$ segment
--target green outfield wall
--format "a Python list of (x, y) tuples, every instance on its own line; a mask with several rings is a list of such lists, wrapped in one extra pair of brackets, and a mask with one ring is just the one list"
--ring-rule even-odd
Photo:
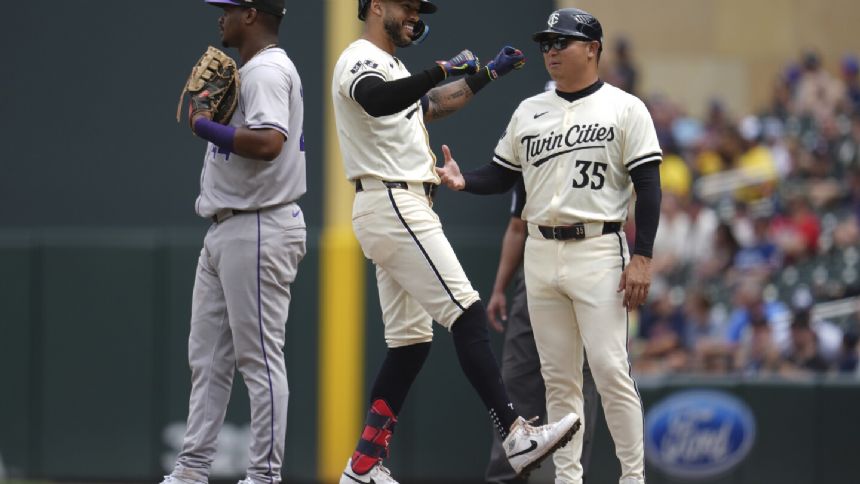
[[(186, 415), (190, 373), (185, 359), (191, 291), (200, 234), (197, 230), (162, 231), (105, 229), (85, 231), (19, 231), (0, 235), (0, 366), (4, 374), (0, 404), (0, 454), (9, 477), (35, 477), (111, 481), (153, 481), (173, 464)], [(649, 464), (649, 483), (706, 482), (732, 484), (819, 483), (840, 482), (837, 477), (850, 475), (859, 448), (855, 434), (860, 427), (860, 383), (840, 380), (750, 381), (711, 379), (642, 380), (640, 388), (648, 412), (669, 396), (692, 390), (708, 389), (735, 396), (749, 408), (755, 424), (754, 440), (746, 457), (715, 479), (678, 480), (664, 470)], [(483, 408), (459, 370), (449, 334), (438, 326), (431, 355), (405, 406), (388, 463), (403, 482), (479, 482), (486, 462), (491, 429)], [(316, 477), (317, 353), (317, 234), (311, 231), (308, 255), (300, 268), (301, 277), (295, 282), (285, 350), (290, 384), (290, 407), (284, 476), (288, 482), (313, 482)], [(248, 402), (241, 380), (237, 379), (215, 470), (220, 478), (240, 476), (246, 461)], [(467, 272), (478, 275), (478, 289), (486, 294), (497, 256), (496, 233), (484, 237), (450, 234)], [(368, 281), (365, 389), (384, 352), (375, 287)], [(599, 421), (594, 460), (595, 482), (612, 482), (618, 471), (604, 422)], [(494, 345), (499, 349), (500, 338), (494, 334)]]

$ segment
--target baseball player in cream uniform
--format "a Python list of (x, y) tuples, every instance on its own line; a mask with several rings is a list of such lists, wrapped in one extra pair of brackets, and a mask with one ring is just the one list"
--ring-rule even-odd
[[(374, 262), (388, 351), (371, 389), (368, 416), (356, 448), (340, 479), (340, 484), (365, 483), (390, 484), (396, 482), (381, 462), (387, 455), (393, 429), (409, 389), (429, 353), (433, 320), (451, 331), (461, 367), (485, 405), (496, 429), (504, 440), (507, 458), (517, 473), (526, 472), (567, 441), (579, 427), (579, 418), (570, 412), (551, 425), (532, 426), (517, 414), (503, 386), (498, 366), (489, 345), (486, 312), (442, 230), (438, 215), (432, 210), (432, 198), (439, 181), (434, 169), (436, 159), (424, 124), (462, 108), (481, 88), (523, 64), (522, 52), (507, 46), (484, 68), (469, 50), (447, 61), (441, 61), (413, 75), (394, 54), (397, 48), (410, 46), (426, 27), (418, 14), (436, 12), (436, 4), (421, 0), (358, 0), (358, 17), (366, 23), (362, 37), (348, 46), (338, 60), (333, 73), (332, 92), (336, 122), (346, 176), (356, 187), (353, 209), (353, 229), (365, 255)], [(440, 82), (455, 75), (463, 77), (435, 88)]]
[(225, 10), (220, 20), (224, 45), (237, 48), (241, 58), (239, 104), (227, 127), (200, 116), (191, 120), (196, 135), (208, 140), (196, 204), (197, 215), (212, 220), (199, 257), (193, 293), (188, 352), (192, 378), (187, 427), (181, 451), (171, 475), (166, 476), (162, 484), (207, 484), (219, 432), (225, 417), (235, 370), (241, 373), (249, 395), (251, 414), (250, 461), (246, 477), (239, 484), (280, 483), (286, 428), (289, 391), (283, 351), (292, 284), (306, 249), (306, 227), (298, 200), (306, 191), (302, 85), (295, 66), (284, 50), (277, 46), (277, 27), (284, 13), (284, 0), (206, 0)]
[[(527, 197), (522, 217), (529, 224), (524, 263), (529, 310), (546, 388), (548, 418), (551, 423), (571, 411), (583, 414), (582, 369), (585, 348), (621, 466), (621, 484), (644, 483), (643, 408), (631, 374), (627, 350), (628, 312), (644, 302), (650, 282), (650, 257), (659, 217), (660, 199), (659, 166), (662, 156), (652, 119), (641, 100), (597, 78), (597, 65), (602, 48), (602, 28), (596, 18), (581, 10), (570, 8), (556, 11), (549, 17), (547, 29), (533, 35), (540, 45), (548, 71), (557, 84), (557, 89), (528, 98), (515, 111), (489, 165), (463, 174), (445, 146), (446, 163), (438, 172), (449, 187), (481, 194), (508, 190), (522, 174)], [(557, 484), (582, 484), (581, 432), (570, 445), (554, 455)], [(635, 213), (637, 235), (632, 259), (621, 231), (634, 187), (637, 194)]]

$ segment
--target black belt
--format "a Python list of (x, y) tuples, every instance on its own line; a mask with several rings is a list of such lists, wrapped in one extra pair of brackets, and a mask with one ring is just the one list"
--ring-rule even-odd
[[(585, 226), (582, 222), (567, 226), (538, 226), (539, 231), (544, 238), (558, 240), (581, 240), (586, 238)], [(619, 222), (603, 222), (602, 234), (606, 234), (618, 232), (621, 228), (622, 224)]]
[(217, 224), (222, 222), (234, 216), (239, 214), (250, 213), (256, 213), (258, 210), (244, 210), (228, 209), (226, 210), (222, 210), (217, 213), (211, 217), (213, 223)]
[(256, 213), (279, 208), (294, 202), (283, 203), (269, 206), (258, 209), (238, 210), (240, 209), (225, 209), (219, 210), (216, 214), (211, 217), (212, 221), (216, 224), (223, 222), (232, 217), (239, 214)]
[[(390, 189), (403, 189), (408, 190), (408, 182), (402, 181), (380, 181), (383, 185)], [(424, 182), (422, 183), (425, 195), (431, 198), (434, 197), (438, 185), (428, 182)], [(364, 190), (360, 178), (355, 181), (355, 189), (356, 193)]]

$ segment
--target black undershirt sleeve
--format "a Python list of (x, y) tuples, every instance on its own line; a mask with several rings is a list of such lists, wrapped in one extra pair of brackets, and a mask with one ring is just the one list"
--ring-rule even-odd
[(437, 66), (405, 78), (392, 81), (386, 81), (377, 76), (370, 75), (360, 80), (354, 90), (354, 98), (370, 116), (377, 117), (395, 114), (407, 108), (420, 99), (431, 89), (444, 79), (444, 72)]
[(483, 195), (504, 193), (511, 189), (518, 180), (521, 179), (521, 172), (515, 171), (502, 167), (492, 162), (474, 170), (464, 173), (465, 185), (464, 191), (471, 193)]
[(636, 228), (635, 243), (633, 253), (651, 258), (652, 256), (654, 240), (659, 222), (662, 196), (660, 181), (659, 163), (649, 162), (634, 168), (630, 173), (637, 196), (635, 204), (635, 222)]

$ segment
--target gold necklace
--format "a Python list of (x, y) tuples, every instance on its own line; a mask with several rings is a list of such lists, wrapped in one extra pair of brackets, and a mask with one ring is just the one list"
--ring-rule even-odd
[(265, 46), (258, 50), (255, 54), (251, 56), (246, 63), (248, 62), (264, 51), (271, 48), (276, 47), (277, 47), (277, 43), (272, 43)]

